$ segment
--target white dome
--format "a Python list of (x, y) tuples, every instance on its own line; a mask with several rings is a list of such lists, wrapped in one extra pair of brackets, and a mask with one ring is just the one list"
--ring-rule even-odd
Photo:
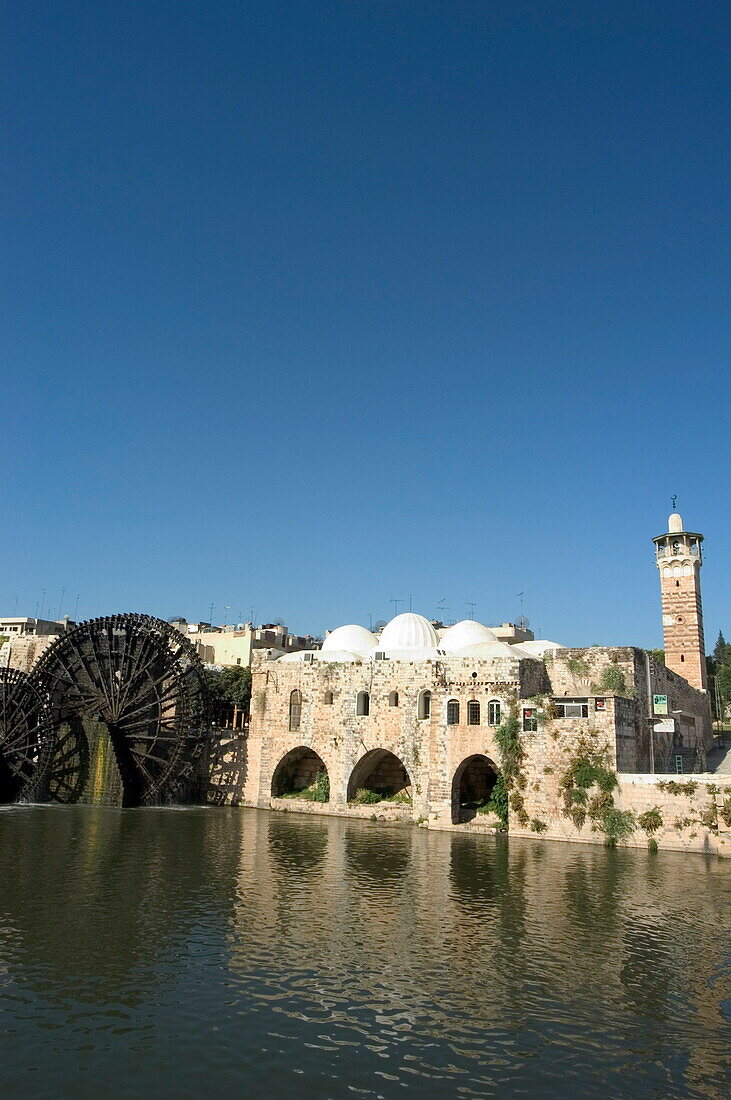
[(378, 645), (379, 650), (431, 649), (437, 647), (437, 636), (434, 628), (430, 622), (422, 616), (410, 612), (398, 615), (387, 624), (382, 633)]
[(488, 628), (473, 620), (463, 620), (447, 629), (439, 641), (439, 648), (448, 652), (454, 652), (466, 646), (494, 642), (497, 638)]
[(362, 626), (352, 624), (339, 627), (329, 634), (322, 645), (321, 652), (325, 653), (337, 651), (343, 651), (363, 655), (368, 653), (377, 645), (377, 637)]

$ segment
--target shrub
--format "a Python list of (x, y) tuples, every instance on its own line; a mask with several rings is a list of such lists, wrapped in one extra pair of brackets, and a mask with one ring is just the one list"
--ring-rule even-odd
[(653, 833), (662, 827), (663, 823), (662, 813), (658, 807), (653, 808), (639, 815), (637, 820), (638, 824), (646, 833), (649, 838)]
[(531, 831), (537, 834), (543, 834), (547, 829), (547, 825), (545, 821), (535, 818), (530, 821), (530, 827)]
[(621, 669), (616, 666), (609, 666), (603, 670), (599, 682), (599, 690), (609, 692), (623, 696), (627, 696), (627, 688), (625, 676)]
[(325, 770), (319, 770), (312, 785), (312, 800), (321, 803), (329, 802), (330, 792), (330, 787), (329, 776)]
[(631, 811), (621, 811), (613, 807), (605, 813), (602, 823), (605, 835), (605, 844), (609, 847), (615, 847), (618, 842), (631, 836), (634, 831), (636, 823), (634, 815)]
[(501, 820), (503, 827), (507, 828), (508, 824), (508, 792), (502, 772), (498, 776), (488, 801), (478, 808), (478, 812), (483, 814), (492, 813), (496, 814)]
[(382, 800), (381, 794), (365, 788), (359, 788), (356, 792), (352, 801), (357, 804), (363, 805), (374, 804)]

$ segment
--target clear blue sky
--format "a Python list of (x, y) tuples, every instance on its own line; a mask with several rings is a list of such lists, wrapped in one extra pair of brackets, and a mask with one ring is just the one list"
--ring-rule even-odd
[(293, 630), (314, 632), (345, 622), (391, 617), (394, 597), (431, 616), (444, 598), (451, 618), (465, 618), (467, 600), (484, 623), (516, 617), (522, 590), (525, 612), (544, 635), (569, 644), (661, 644), (659, 589), (650, 538), (664, 530), (672, 492), (688, 526), (707, 535), (704, 595), (708, 643), (731, 624), (729, 465), (731, 9), (727, 2), (550, 2), (511, 0), (279, 0), (267, 3), (176, 0), (25, 1), (5, 13), (2, 68), (4, 85), (3, 522), (0, 614), (33, 614), (44, 587), (46, 610), (73, 612), (78, 592), (80, 618), (130, 609), (200, 619), (214, 602), (214, 620), (283, 616)]

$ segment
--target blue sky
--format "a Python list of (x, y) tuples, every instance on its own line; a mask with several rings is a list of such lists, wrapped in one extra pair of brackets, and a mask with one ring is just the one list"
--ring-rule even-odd
[(707, 535), (703, 580), (707, 641), (731, 627), (729, 472), (729, 159), (731, 10), (726, 3), (315, 0), (26, 3), (6, 13), (3, 53), (5, 257), (1, 303), (4, 358), (1, 614), (33, 614), (45, 588), (45, 606), (86, 617), (128, 609), (198, 618), (281, 617), (297, 632), (391, 616), (396, 598), (431, 616), (444, 599), (450, 617), (499, 622), (524, 611), (541, 634), (569, 644), (661, 644), (659, 589), (650, 538), (664, 529), (673, 492), (688, 526)]

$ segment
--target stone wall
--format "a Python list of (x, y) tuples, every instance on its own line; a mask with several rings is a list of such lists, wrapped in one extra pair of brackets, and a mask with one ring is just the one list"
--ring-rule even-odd
[[(242, 785), (223, 799), (245, 805), (297, 809), (305, 812), (417, 821), (433, 827), (482, 831), (496, 821), (477, 811), (477, 799), (469, 821), (465, 809), (465, 791), (489, 790), (501, 766), (495, 726), (488, 725), (490, 700), (500, 702), (503, 719), (516, 706), (524, 752), (517, 800), (509, 812), (511, 834), (602, 844), (605, 833), (589, 819), (579, 825), (566, 814), (562, 778), (583, 743), (602, 749), (608, 769), (625, 773), (612, 795), (615, 809), (639, 815), (658, 804), (664, 824), (655, 837), (659, 846), (723, 853), (728, 831), (723, 822), (704, 826), (702, 815), (708, 815), (709, 789), (686, 796), (661, 791), (655, 776), (648, 787), (635, 774), (645, 768), (649, 750), (645, 653), (637, 649), (593, 647), (589, 650), (560, 650), (551, 661), (463, 658), (421, 661), (291, 662), (261, 659), (253, 664), (251, 720)], [(286, 754), (301, 748), (313, 750), (327, 768), (330, 788), (330, 802), (317, 804), (272, 797), (272, 779)], [(650, 691), (668, 695), (671, 710), (682, 710), (700, 723), (707, 708), (707, 698), (664, 667), (651, 665)], [(412, 804), (355, 805), (351, 799), (357, 788), (410, 792)], [(588, 714), (580, 718), (557, 717), (554, 700), (585, 698)], [(627, 842), (642, 847), (649, 838), (637, 826)], [(522, 721), (525, 706), (538, 716), (537, 729)], [(448, 722), (449, 702), (459, 705), (459, 721)], [(656, 734), (655, 749), (658, 760), (669, 747)], [(369, 713), (359, 713), (358, 696), (367, 692)], [(431, 693), (429, 715), (424, 717), (423, 693)], [(623, 682), (613, 673), (608, 681), (603, 676), (606, 667), (620, 671)], [(611, 682), (623, 692), (598, 686)], [(479, 716), (467, 706), (478, 702)]]

